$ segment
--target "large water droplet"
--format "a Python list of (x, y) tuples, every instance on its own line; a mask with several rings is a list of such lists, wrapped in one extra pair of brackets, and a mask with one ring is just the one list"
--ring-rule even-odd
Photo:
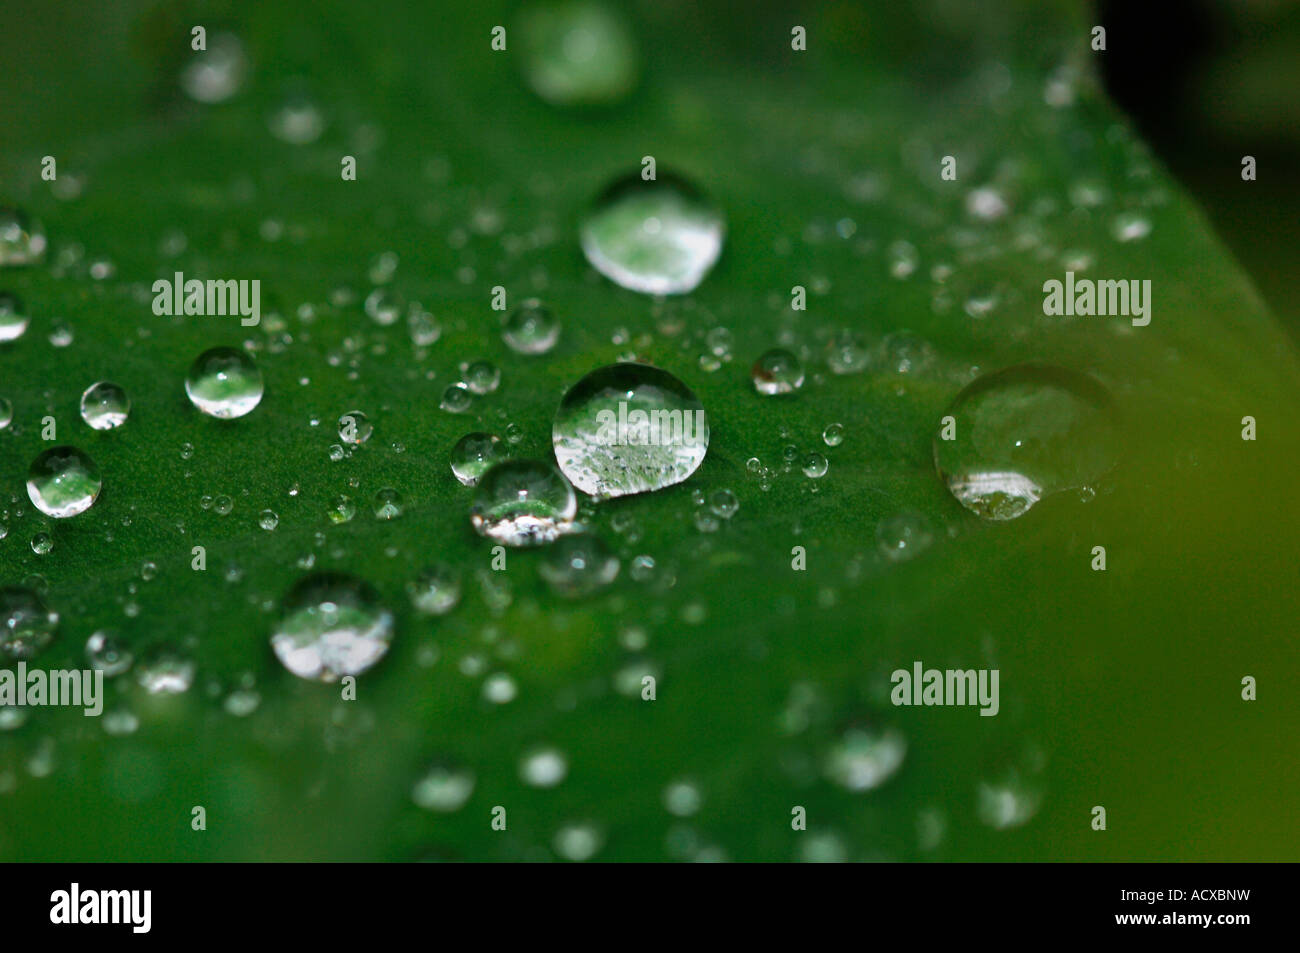
[(25, 586), (7, 586), (0, 588), (0, 655), (11, 660), (31, 658), (39, 652), (52, 641), (59, 622), (59, 615), (47, 607), (39, 593)]
[(577, 508), (575, 495), (567, 480), (553, 465), (539, 461), (518, 460), (500, 463), (490, 469), (479, 481), (477, 494), (470, 511), (471, 524), (479, 534), (513, 546), (529, 546), (545, 544), (572, 530)]
[(684, 481), (700, 466), (708, 449), (709, 427), (703, 405), (683, 383), (665, 371), (647, 365), (627, 363), (606, 366), (589, 373), (567, 392), (553, 421), (553, 443), (559, 467), (574, 485), (587, 494), (599, 497), (614, 497), (657, 490)]
[(119, 427), (126, 421), (130, 410), (130, 400), (125, 391), (119, 386), (111, 382), (101, 381), (90, 386), (82, 395), (80, 403), (80, 413), (83, 420), (92, 428), (98, 430), (107, 430)]
[(1094, 485), (1116, 463), (1118, 436), (1116, 415), (1110, 395), (1098, 382), (1080, 373), (1046, 365), (1020, 365), (979, 378), (961, 392), (946, 413), (954, 418), (952, 428), (941, 426), (934, 440), (934, 460), (941, 478), (956, 498), (973, 513), (990, 520), (1008, 520), (1022, 515), (1047, 494)]
[(28, 495), (36, 507), (47, 515), (58, 518), (66, 518), (78, 515), (91, 507), (100, 493), (102, 482), (97, 467), (88, 455), (74, 447), (60, 446), (44, 451), (32, 462), (27, 481)]
[(726, 224), (720, 211), (683, 179), (661, 172), (656, 180), (646, 182), (636, 173), (614, 183), (596, 202), (581, 224), (580, 234), (583, 251), (592, 266), (619, 285), (637, 292), (656, 295), (685, 294), (696, 288), (716, 262), (722, 249)]
[(611, 104), (624, 98), (636, 84), (641, 66), (634, 35), (618, 8), (591, 0), (559, 0), (555, 2), (537, 2), (525, 7), (520, 13), (518, 32), (523, 56), (523, 71), (528, 84), (544, 101), (561, 106), (590, 106)]
[(262, 399), (264, 388), (261, 372), (249, 356), (240, 350), (228, 347), (216, 347), (201, 354), (192, 365), (185, 381), (186, 392), (193, 405), (207, 415), (221, 419), (232, 419), (246, 415), (254, 409)]
[(352, 576), (336, 573), (318, 573), (300, 580), (284, 598), (284, 615), (271, 636), (271, 643), (276, 655), (288, 670), (301, 678), (333, 682), (344, 676), (361, 674), (378, 662), (387, 651), (393, 635), (394, 618), (369, 585)]

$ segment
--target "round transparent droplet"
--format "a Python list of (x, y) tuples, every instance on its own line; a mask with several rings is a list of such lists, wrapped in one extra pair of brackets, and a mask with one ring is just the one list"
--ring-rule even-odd
[(934, 440), (934, 459), (939, 475), (952, 494), (968, 509), (987, 520), (1007, 520), (1021, 516), (1047, 494), (1093, 486), (1114, 466), (1118, 455), (1117, 419), (1110, 394), (1095, 380), (1077, 372), (1046, 365), (1021, 365), (978, 378), (960, 393), (946, 412)]
[(463, 375), (463, 383), (475, 395), (485, 395), (495, 392), (499, 386), (501, 374), (499, 369), (492, 363), (485, 361), (475, 361), (465, 367)]
[(345, 413), (338, 418), (338, 433), (340, 440), (349, 445), (357, 446), (366, 442), (373, 433), (374, 427), (365, 414), (359, 411), (353, 410)]
[(655, 180), (645, 182), (637, 172), (615, 183), (600, 196), (583, 220), (580, 231), (582, 249), (591, 266), (610, 279), (628, 290), (655, 295), (685, 294), (695, 289), (715, 264), (722, 249), (726, 226), (721, 212), (686, 181), (661, 171)]
[(815, 451), (805, 456), (802, 466), (802, 470), (807, 477), (814, 479), (819, 479), (827, 474), (829, 467), (829, 462), (825, 456)]
[(683, 383), (665, 371), (647, 365), (626, 363), (605, 366), (585, 376), (566, 393), (554, 417), (552, 435), (555, 455), (562, 471), (577, 488), (592, 496), (607, 498), (658, 490), (685, 481), (703, 462), (709, 443), (709, 424), (702, 404)]
[(0, 586), (0, 657), (11, 661), (32, 658), (44, 649), (53, 639), (59, 623), (59, 616), (46, 605), (43, 598), (35, 589), (25, 586)]
[(934, 532), (927, 518), (923, 514), (912, 512), (904, 512), (885, 518), (877, 527), (876, 535), (877, 545), (882, 554), (891, 561), (900, 562), (912, 559), (930, 547), (934, 540)]
[(441, 813), (450, 813), (460, 809), (472, 795), (475, 785), (475, 775), (469, 768), (450, 763), (440, 762), (430, 767), (413, 786), (412, 799), (416, 805), (424, 809)]
[(473, 396), (468, 388), (462, 383), (458, 382), (450, 385), (444, 390), (440, 404), (441, 409), (447, 412), (459, 414), (467, 412), (471, 407), (473, 400)]
[(634, 33), (617, 5), (593, 0), (542, 0), (524, 6), (519, 13), (518, 28), (509, 35), (520, 43), (523, 74), (528, 84), (539, 97), (551, 104), (566, 107), (603, 106), (622, 101), (635, 86), (640, 72), (640, 59)]
[(383, 488), (376, 492), (372, 505), (372, 512), (376, 519), (387, 521), (398, 518), (403, 513), (403, 499), (399, 491), (393, 488)]
[(462, 585), (460, 572), (449, 564), (439, 563), (425, 569), (405, 586), (413, 606), (420, 612), (427, 615), (442, 615), (452, 610), (458, 603), (461, 597)]
[(336, 573), (320, 573), (306, 577), (294, 586), (283, 600), (283, 616), (271, 636), (271, 645), (278, 659), (293, 674), (305, 679), (333, 682), (344, 676), (362, 674), (379, 661), (387, 651), (393, 636), (394, 621), (392, 613), (380, 603), (377, 595), (369, 585), (352, 576)]
[(33, 265), (40, 262), (44, 255), (46, 244), (45, 236), (40, 229), (32, 225), (24, 213), (15, 208), (0, 206), (0, 267)]
[(78, 515), (91, 507), (98, 497), (103, 484), (98, 469), (89, 456), (74, 447), (60, 446), (42, 452), (31, 464), (26, 485), (29, 498), (42, 513), (57, 518), (66, 518)]
[(185, 381), (186, 392), (192, 404), (203, 413), (219, 419), (232, 419), (244, 416), (253, 410), (262, 399), (264, 388), (261, 372), (251, 358), (241, 350), (228, 347), (218, 347), (206, 351), (197, 358), (191, 367)]
[(471, 524), (479, 534), (511, 546), (529, 546), (546, 544), (571, 531), (577, 510), (576, 497), (570, 484), (553, 465), (541, 461), (518, 460), (502, 462), (489, 469), (480, 480), (470, 511)]
[(539, 573), (553, 591), (560, 595), (574, 598), (590, 595), (610, 585), (618, 575), (620, 567), (618, 558), (600, 538), (586, 533), (563, 536), (550, 548), (539, 568)]
[(905, 738), (895, 729), (849, 728), (831, 748), (824, 762), (824, 773), (831, 781), (851, 791), (859, 792), (877, 788), (895, 774), (903, 762), (907, 748)]
[(102, 671), (106, 677), (113, 677), (128, 671), (134, 660), (133, 654), (117, 635), (101, 630), (93, 633), (88, 639), (85, 646), (85, 656), (88, 664), (94, 669)]
[(507, 317), (503, 326), (502, 336), (506, 344), (517, 353), (531, 355), (547, 353), (556, 345), (562, 327), (551, 311), (536, 299), (527, 299)]
[(480, 432), (473, 432), (462, 437), (452, 449), (450, 464), (452, 472), (462, 485), (475, 486), (485, 473), (503, 458), (499, 438), (491, 434)]
[(223, 102), (231, 98), (239, 91), (247, 71), (247, 65), (242, 44), (233, 34), (223, 32), (208, 36), (206, 50), (188, 52), (191, 58), (180, 74), (180, 83), (185, 93), (197, 102), (211, 104)]
[(796, 355), (785, 349), (773, 349), (766, 352), (756, 360), (751, 370), (751, 378), (757, 392), (764, 395), (777, 395), (793, 393), (803, 385), (805, 374), (803, 364)]
[(108, 430), (117, 428), (127, 420), (130, 410), (130, 399), (122, 387), (107, 381), (101, 381), (90, 386), (82, 395), (80, 403), (80, 413), (83, 420), (92, 428), (98, 430)]
[(527, 785), (540, 788), (551, 788), (561, 783), (568, 774), (568, 762), (566, 756), (558, 749), (546, 747), (533, 750), (524, 756), (520, 763), (520, 776)]
[(302, 93), (293, 93), (284, 99), (268, 119), (268, 127), (274, 136), (284, 142), (294, 145), (305, 145), (317, 141), (325, 128), (325, 118), (313, 100)]
[(0, 396), (0, 431), (8, 428), (13, 418), (13, 407), (11, 402), (6, 398)]
[(844, 426), (837, 422), (827, 425), (822, 434), (823, 441), (827, 446), (832, 447), (838, 446), (843, 442), (844, 432)]
[(16, 340), (26, 332), (30, 319), (22, 300), (15, 295), (8, 293), (0, 293), (0, 345)]

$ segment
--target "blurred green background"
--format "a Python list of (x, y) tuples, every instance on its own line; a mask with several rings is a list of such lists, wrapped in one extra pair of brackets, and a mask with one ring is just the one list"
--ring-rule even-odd
[[(0, 856), (7, 860), (244, 859), (479, 860), (825, 860), (1296, 859), (1296, 464), (1300, 457), (1294, 291), (1286, 274), (1297, 206), (1280, 168), (1294, 152), (1294, 68), (1246, 67), (1248, 45), (1196, 60), (1205, 86), (1169, 109), (1154, 152), (1103, 90), (1143, 84), (1106, 75), (1097, 58), (1126, 48), (1160, 51), (1167, 35), (1111, 26), (1105, 55), (1088, 49), (1095, 13), (1083, 3), (643, 3), (619, 7), (638, 57), (635, 88), (603, 108), (557, 108), (530, 89), (523, 4), (352, 4), (60, 4), (9, 8), (0, 50), (14, 80), (0, 103), (0, 202), (24, 209), (50, 241), (42, 265), (0, 269), (0, 287), (26, 301), (32, 327), (0, 352), (0, 391), (16, 412), (0, 439), (0, 579), (44, 587), (62, 625), (41, 666), (79, 666), (90, 633), (111, 629), (136, 653), (135, 671), (112, 681), (109, 720), (37, 709), (0, 730)], [(561, 600), (536, 577), (542, 553), (510, 553), (508, 572), (494, 575), (446, 459), (462, 433), (518, 427), (517, 454), (548, 457), (550, 418), (563, 391), (590, 369), (631, 354), (675, 373), (699, 395), (710, 415), (710, 455), (686, 485), (585, 510), (624, 563), (612, 589), (586, 600)], [(1126, 420), (1123, 461), (1090, 503), (1062, 494), (1008, 524), (983, 524), (947, 494), (930, 461), (935, 422), (962, 387), (983, 372), (1029, 360), (1090, 372), (1110, 390)], [(577, 250), (577, 222), (592, 197), (651, 153), (723, 207), (729, 231), (721, 262), (692, 296), (656, 302), (598, 278)], [(267, 645), (281, 596), (310, 566), (363, 575), (399, 616), (395, 645), (350, 700), (284, 672)], [(90, 512), (57, 524), (31, 509), (22, 487), (45, 414), (101, 465), (106, 489)], [(268, 382), (262, 406), (230, 425), (197, 416), (180, 387), (186, 367), (208, 346), (244, 343)], [(1151, 279), (1154, 321), (1044, 318), (1040, 284), (1083, 255), (1096, 276)], [(153, 316), (149, 284), (173, 273), (263, 280), (263, 325)], [(1001, 713), (889, 706), (889, 673), (913, 663), (1001, 669)], [(530, 360), (503, 346), (488, 291), (542, 296), (564, 323), (556, 351)], [(184, 91), (192, 25), (236, 38), (247, 72), (228, 100), (205, 104)], [(443, 333), (426, 347), (363, 313), (383, 253), (400, 259), (386, 285), (435, 314)], [(462, 605), (436, 620), (412, 610), (404, 586), (435, 559), (463, 569)], [(803, 355), (810, 380), (788, 400), (755, 395), (748, 365), (778, 344)], [(105, 377), (131, 393), (133, 416), (120, 431), (93, 433), (76, 416), (80, 392)], [(461, 362), (482, 357), (502, 368), (502, 387), (459, 416), (437, 406)], [(468, 799), (447, 812), (422, 809), (411, 794), (433, 764), (473, 783)], [(162, 649), (194, 665), (189, 691), (151, 695), (137, 679)], [(910, 561), (891, 560), (876, 537), (900, 513), (924, 525), (933, 542)], [(1216, 13), (1272, 49), (1286, 11), (1246, 4)], [(343, 460), (330, 459), (337, 416), (356, 408), (375, 421), (375, 437)], [(536, 752), (558, 752), (565, 776), (550, 788), (527, 780)], [(404, 495), (401, 519), (374, 520), (369, 501), (385, 486)], [(968, 195), (983, 186), (1003, 197), (1005, 216), (973, 216)], [(285, 107), (321, 121), (305, 142), (284, 140)], [(741, 508), (710, 530), (706, 499), (728, 488)], [(1240, 182), (1238, 141), (1258, 151), (1260, 182)], [(864, 373), (832, 372), (846, 345), (872, 356)], [(518, 694), (504, 705), (484, 697), (487, 678), (506, 675)], [(339, 493), (357, 501), (357, 517), (335, 525), (325, 513)], [(797, 461), (816, 451), (830, 459), (826, 476), (810, 480)], [(1117, 241), (1117, 220), (1148, 223), (1143, 240)], [(58, 157), (58, 186), (38, 177), (43, 155)], [(340, 156), (358, 158), (357, 182), (339, 180)], [(1240, 700), (1241, 676), (1259, 679), (1259, 701)], [(809, 289), (808, 311), (790, 311), (791, 286)], [(938, 178), (942, 156), (958, 157), (958, 181)], [(208, 571), (190, 571), (194, 544), (208, 547)], [(1097, 543), (1108, 547), (1107, 572), (1088, 569)], [(1240, 440), (1245, 414), (1258, 417), (1260, 439)], [(652, 556), (655, 571), (632, 579), (633, 557)], [(488, 46), (496, 24), (508, 27), (508, 51)], [(1093, 805), (1107, 807), (1108, 831), (1091, 830)], [(807, 51), (790, 50), (794, 24), (807, 27)], [(657, 700), (640, 700), (643, 675), (657, 677)], [(791, 830), (792, 807), (807, 809), (808, 830)], [(820, 434), (835, 422), (846, 438), (829, 448)], [(507, 808), (508, 830), (489, 827), (494, 806)], [(206, 807), (207, 830), (190, 829), (193, 806)], [(792, 547), (807, 549), (807, 571), (791, 569)], [(41, 556), (29, 544), (43, 531), (55, 545)], [(226, 495), (228, 516), (202, 504)]]

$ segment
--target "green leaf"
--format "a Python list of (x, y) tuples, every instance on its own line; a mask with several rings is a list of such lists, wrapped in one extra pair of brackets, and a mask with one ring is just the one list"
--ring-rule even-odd
[[(575, 831), (596, 830), (600, 860), (1294, 858), (1291, 735), (1295, 727), (1294, 562), (1297, 360), (1291, 346), (1197, 211), (1097, 88), (1085, 12), (1074, 4), (931, 4), (872, 12), (842, 2), (785, 13), (776, 5), (639, 4), (626, 25), (641, 68), (622, 99), (620, 70), (593, 70), (604, 104), (550, 105), (530, 88), (523, 8), (494, 3), (388, 11), (334, 2), (301, 13), (262, 3), (219, 18), (198, 8), (55, 10), (6, 32), (0, 50), (26, 79), (0, 106), (7, 142), (0, 185), (50, 239), (42, 265), (0, 269), (0, 287), (27, 302), (32, 328), (0, 351), (0, 395), (13, 401), (15, 422), (0, 434), (0, 582), (42, 577), (61, 630), (33, 665), (80, 668), (92, 632), (115, 631), (137, 656), (133, 672), (109, 682), (108, 718), (38, 708), (0, 734), (0, 855), (6, 859), (541, 859), (582, 854)], [(590, 370), (630, 355), (676, 374), (707, 407), (712, 442), (703, 465), (685, 484), (584, 508), (624, 569), (604, 594), (566, 601), (537, 577), (545, 551), (509, 551), (503, 572), (467, 520), (471, 496), (448, 469), (450, 447), (470, 430), (517, 434), (512, 455), (551, 459), (550, 422), (562, 393)], [(935, 474), (931, 445), (945, 407), (978, 375), (1029, 361), (1088, 373), (1108, 389), (1124, 422), (1121, 458), (1090, 503), (1059, 493), (1006, 523), (986, 523), (960, 507)], [(655, 300), (615, 286), (583, 261), (577, 228), (591, 201), (650, 154), (724, 210), (728, 231), (721, 260), (692, 295)], [(363, 577), (397, 616), (388, 657), (358, 680), (356, 701), (288, 674), (268, 646), (282, 597), (311, 566)], [(46, 418), (99, 465), (104, 491), (88, 513), (56, 522), (33, 510), (22, 488)], [(184, 373), (206, 348), (242, 344), (256, 356), (267, 392), (252, 414), (226, 423), (201, 416), (184, 397)], [(154, 315), (151, 284), (178, 271), (192, 278), (260, 279), (263, 321)], [(1152, 319), (1044, 316), (1043, 283), (1070, 269), (1095, 278), (1151, 280)], [(1001, 711), (891, 705), (890, 674), (913, 666), (1000, 670)], [(193, 23), (240, 38), (250, 75), (230, 102), (200, 105), (179, 91)], [(372, 261), (390, 251), (400, 260), (387, 287), (435, 315), (443, 334), (427, 348), (364, 314)], [(503, 345), (490, 290), (501, 285), (512, 303), (539, 296), (564, 325), (548, 355), (520, 356)], [(434, 561), (463, 570), (462, 604), (432, 620), (413, 611), (405, 585)], [(788, 398), (756, 395), (748, 366), (776, 345), (803, 353), (808, 383)], [(77, 418), (81, 391), (102, 378), (121, 384), (133, 403), (123, 428), (95, 433)], [(454, 813), (422, 810), (411, 791), (433, 763), (473, 774), (473, 793)], [(501, 368), (501, 386), (461, 416), (440, 410), (441, 392), (478, 358)], [(149, 694), (135, 679), (162, 646), (195, 664), (193, 687), (178, 695)], [(271, 134), (267, 122), (293, 96), (315, 103), (326, 125), (316, 141), (294, 145)], [(932, 544), (902, 562), (886, 555), (877, 528), (901, 514), (929, 528)], [(339, 416), (359, 409), (376, 428), (367, 443), (332, 461)], [(523, 764), (538, 749), (562, 752), (567, 774), (551, 788), (527, 783)], [(403, 496), (400, 518), (375, 520), (370, 501), (385, 487)], [(846, 342), (871, 354), (866, 371), (834, 374)], [(708, 518), (708, 499), (727, 488), (740, 500), (731, 519)], [(498, 672), (514, 681), (513, 701), (488, 701), (483, 686)], [(340, 494), (356, 502), (356, 518), (337, 524), (327, 515)], [(830, 460), (825, 477), (805, 477), (801, 462), (814, 451)], [(58, 158), (59, 189), (38, 176), (43, 155)], [(1120, 242), (1116, 225), (1141, 220), (1150, 234)], [(1107, 808), (1109, 831), (1090, 829), (1092, 806)], [(1259, 679), (1259, 701), (1240, 699), (1245, 675)], [(340, 178), (342, 156), (357, 157), (357, 181)], [(807, 311), (790, 310), (793, 286), (807, 288)], [(496, 24), (507, 26), (507, 51), (489, 47)], [(793, 25), (806, 27), (807, 51), (791, 50)], [(1107, 548), (1107, 571), (1090, 569), (1095, 545)], [(1258, 420), (1258, 440), (1240, 439), (1246, 415)], [(191, 830), (192, 807), (206, 808), (207, 830)], [(791, 830), (793, 808), (807, 809), (807, 831)], [(28, 544), (41, 531), (54, 541), (44, 556)], [(642, 676), (656, 677), (656, 699), (642, 700)]]

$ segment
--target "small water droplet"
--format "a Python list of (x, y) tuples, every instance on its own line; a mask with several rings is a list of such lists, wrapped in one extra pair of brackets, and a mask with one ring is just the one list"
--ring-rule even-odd
[(279, 517), (273, 510), (267, 509), (259, 513), (258, 523), (261, 529), (269, 532), (273, 531), (278, 527), (279, 521)]
[(9, 266), (24, 266), (38, 263), (44, 256), (46, 244), (45, 236), (40, 229), (32, 225), (25, 213), (13, 208), (0, 206), (0, 267)]
[(127, 420), (130, 410), (130, 401), (128, 395), (119, 385), (106, 381), (102, 381), (90, 386), (82, 395), (80, 403), (80, 413), (83, 420), (95, 430), (108, 430), (117, 428)]
[(829, 752), (824, 763), (824, 772), (831, 781), (851, 791), (861, 792), (877, 788), (897, 772), (905, 757), (907, 746), (904, 737), (894, 729), (875, 730), (856, 726), (847, 730)]
[(814, 479), (819, 479), (827, 473), (829, 466), (829, 462), (825, 456), (814, 451), (806, 456), (802, 465), (802, 469), (805, 475)]
[(440, 404), (441, 409), (447, 412), (459, 414), (467, 412), (472, 405), (473, 397), (470, 391), (463, 383), (458, 382), (450, 385), (444, 390)]
[(372, 506), (372, 512), (377, 519), (386, 521), (398, 518), (403, 513), (403, 499), (399, 491), (393, 488), (381, 488), (376, 494)]
[(878, 548), (890, 561), (899, 562), (911, 559), (925, 551), (934, 542), (934, 533), (929, 522), (923, 514), (912, 512), (904, 512), (888, 517), (877, 526), (876, 536)]
[(134, 660), (134, 655), (116, 635), (101, 630), (93, 633), (88, 639), (85, 646), (85, 656), (89, 665), (94, 669), (103, 671), (105, 678), (114, 677), (128, 671)]
[(0, 293), (0, 345), (19, 339), (26, 331), (30, 320), (23, 303), (17, 296), (9, 293)]
[(59, 615), (50, 609), (36, 590), (27, 586), (0, 586), (0, 654), (10, 660), (28, 659), (34, 656), (44, 649), (53, 639), (59, 623)]
[(231, 419), (241, 417), (252, 411), (262, 399), (264, 388), (261, 372), (249, 356), (240, 350), (228, 347), (217, 347), (206, 351), (197, 358), (190, 369), (185, 381), (186, 392), (192, 404), (203, 413), (219, 419)]
[(354, 446), (358, 446), (366, 442), (372, 436), (374, 427), (365, 414), (359, 411), (354, 410), (347, 412), (339, 417), (338, 424), (338, 435), (343, 442)]
[(520, 764), (520, 775), (523, 781), (532, 787), (549, 788), (559, 785), (568, 774), (568, 761), (564, 754), (557, 749), (547, 747), (533, 750), (524, 756)]
[(561, 331), (560, 323), (549, 309), (536, 299), (526, 299), (505, 320), (502, 331), (503, 340), (516, 353), (534, 355), (547, 353), (555, 346)]
[(501, 460), (500, 440), (496, 436), (481, 432), (472, 432), (462, 437), (452, 449), (450, 462), (451, 470), (461, 484), (468, 486), (475, 486), (486, 471)]
[(474, 773), (466, 767), (447, 762), (440, 762), (431, 766), (412, 788), (412, 799), (418, 807), (441, 813), (449, 813), (459, 810), (472, 795), (476, 781)]
[(465, 366), (463, 374), (463, 383), (475, 395), (485, 395), (495, 392), (499, 386), (501, 374), (499, 369), (492, 363), (485, 361), (476, 361)]
[(844, 432), (844, 426), (837, 422), (827, 425), (822, 434), (823, 441), (827, 446), (832, 447), (838, 446), (843, 442)]
[(751, 378), (758, 393), (765, 395), (776, 395), (793, 393), (803, 385), (805, 377), (804, 367), (799, 358), (789, 351), (782, 349), (773, 349), (766, 352), (757, 359), (751, 370)]
[(599, 537), (584, 533), (562, 536), (549, 550), (539, 568), (539, 573), (555, 593), (568, 597), (587, 596), (610, 585), (617, 576), (620, 568), (619, 560)]
[(405, 586), (413, 606), (420, 612), (427, 615), (442, 615), (452, 610), (458, 603), (461, 597), (462, 585), (460, 572), (450, 565), (439, 563), (425, 569)]

